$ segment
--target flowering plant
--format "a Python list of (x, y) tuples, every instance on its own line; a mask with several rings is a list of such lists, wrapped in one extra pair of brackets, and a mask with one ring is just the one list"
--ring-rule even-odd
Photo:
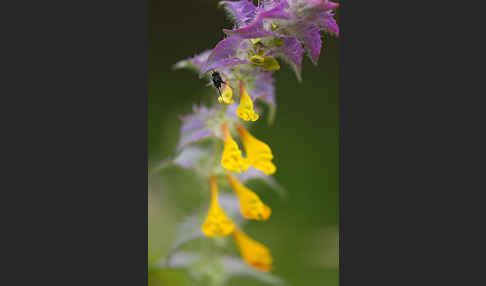
[[(246, 220), (266, 221), (272, 214), (271, 208), (263, 202), (259, 196), (244, 184), (251, 179), (262, 179), (273, 187), (280, 188), (272, 176), (277, 170), (272, 150), (268, 144), (255, 137), (248, 131), (251, 123), (262, 118), (263, 112), (262, 104), (269, 107), (268, 121), (272, 123), (276, 110), (276, 99), (273, 73), (280, 69), (279, 59), (291, 66), (299, 82), (304, 52), (317, 65), (322, 45), (322, 33), (337, 37), (339, 29), (334, 18), (334, 11), (339, 4), (326, 0), (264, 0), (255, 5), (251, 0), (220, 2), (234, 23), (233, 29), (222, 29), (227, 36), (213, 48), (175, 64), (175, 69), (188, 68), (215, 85), (217, 91), (213, 106), (194, 106), (193, 113), (181, 117), (182, 122), (181, 133), (176, 156), (170, 161), (184, 168), (193, 169), (201, 180), (201, 190), (209, 189), (210, 202), (203, 212), (190, 217), (182, 224), (172, 252), (167, 259), (167, 267), (187, 267), (196, 281), (209, 277), (212, 285), (221, 285), (233, 274), (249, 274), (270, 283), (281, 283), (280, 279), (270, 274), (273, 259), (268, 248), (245, 233), (242, 228)], [(189, 241), (203, 236), (215, 239), (217, 245), (220, 238), (231, 236), (240, 253), (242, 260), (236, 257), (220, 255), (216, 249), (199, 253), (190, 253), (179, 251), (182, 245)], [(233, 194), (220, 193), (220, 189), (231, 189)]]

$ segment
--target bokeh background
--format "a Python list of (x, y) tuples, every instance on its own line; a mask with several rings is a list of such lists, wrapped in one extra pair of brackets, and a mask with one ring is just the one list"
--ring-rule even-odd
[[(291, 285), (338, 285), (339, 229), (338, 172), (339, 168), (338, 109), (339, 39), (326, 36), (324, 40), (318, 67), (312, 65), (309, 59), (305, 57), (302, 71), (303, 83), (298, 83), (292, 70), (281, 61), (281, 69), (276, 74), (277, 113), (274, 124), (270, 127), (265, 120), (258, 120), (252, 132), (256, 137), (269, 144), (273, 151), (277, 168), (276, 179), (289, 193), (284, 200), (264, 184), (250, 185), (273, 210), (271, 218), (265, 222), (249, 222), (245, 230), (251, 236), (269, 247), (274, 258), (274, 273), (283, 278)], [(148, 85), (149, 89), (148, 124), (148, 147), (149, 165), (153, 165), (171, 155), (178, 140), (180, 123), (179, 116), (190, 112), (194, 103), (206, 102), (209, 96), (217, 96), (211, 88), (193, 72), (186, 70), (171, 70), (173, 64), (209, 48), (213, 48), (224, 36), (222, 28), (233, 28), (222, 8), (217, 8), (217, 0), (195, 0), (177, 1), (149, 0), (148, 47)], [(178, 169), (168, 169), (149, 179), (149, 267), (166, 256), (174, 236), (178, 222), (202, 204), (201, 189), (197, 181)], [(192, 285), (186, 273), (181, 270), (151, 270), (149, 272), (149, 285), (156, 286), (163, 285), (178, 286)], [(254, 279), (242, 277), (232, 279), (230, 285), (266, 285)], [(340, 23), (338, 8), (336, 20)]]

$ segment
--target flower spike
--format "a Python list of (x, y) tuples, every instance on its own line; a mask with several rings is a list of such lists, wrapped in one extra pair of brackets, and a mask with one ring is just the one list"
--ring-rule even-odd
[(232, 233), (235, 227), (231, 221), (226, 215), (222, 209), (219, 205), (218, 196), (218, 189), (215, 177), (211, 176), (210, 179), (211, 199), (211, 203), (207, 218), (201, 228), (204, 234), (209, 237), (220, 236), (224, 236), (228, 235)]
[(238, 147), (237, 143), (234, 141), (230, 135), (227, 123), (223, 123), (222, 128), (225, 144), (224, 142), (224, 147), (222, 155), (221, 164), (223, 167), (229, 171), (241, 173), (241, 170), (245, 171), (249, 168), (249, 163), (247, 159), (242, 157), (241, 151)]
[[(273, 258), (266, 246), (245, 234), (225, 213), (218, 201), (218, 188), (216, 176), (224, 174), (235, 194), (223, 200), (223, 196), (219, 197), (223, 206), (229, 205), (234, 209), (238, 208), (243, 218), (264, 221), (272, 215), (270, 207), (264, 204), (259, 195), (245, 186), (245, 181), (251, 178), (262, 178), (270, 184), (278, 186), (269, 175), (275, 174), (277, 168), (273, 161), (274, 156), (269, 146), (249, 133), (242, 121), (256, 121), (263, 115), (256, 111), (254, 104), (257, 99), (268, 107), (270, 124), (273, 120), (277, 106), (274, 73), (281, 69), (280, 62), (284, 61), (291, 66), (300, 82), (304, 53), (308, 55), (312, 63), (317, 65), (323, 45), (323, 31), (326, 37), (339, 35), (339, 27), (336, 22), (334, 10), (340, 5), (330, 0), (261, 0), (257, 1), (249, 0), (218, 0), (234, 24), (232, 29), (223, 29), (225, 37), (210, 50), (204, 50), (188, 59), (177, 62), (173, 68), (187, 68), (196, 72), (200, 78), (210, 79), (217, 90), (219, 104), (195, 108), (193, 114), (182, 117), (181, 135), (177, 150), (179, 154), (172, 160), (163, 160), (163, 166), (168, 166), (170, 161), (185, 168), (194, 168), (202, 178), (211, 171), (209, 178), (211, 196), (207, 216), (203, 224), (197, 229), (199, 234), (209, 237), (227, 236), (231, 234), (244, 261), (253, 268), (267, 272), (272, 269)], [(211, 256), (201, 255), (201, 263), (207, 263), (211, 261), (213, 254)], [(236, 130), (239, 137), (236, 142), (230, 135)], [(189, 222), (183, 225), (184, 230), (192, 225), (192, 217)], [(216, 249), (212, 249), (215, 257), (223, 253)], [(227, 269), (223, 269), (222, 275), (227, 275)], [(230, 172), (241, 173), (238, 177)], [(189, 235), (193, 236), (192, 227)], [(210, 141), (205, 138), (215, 139)]]
[(236, 110), (236, 114), (242, 119), (246, 121), (255, 121), (259, 118), (258, 114), (254, 112), (253, 105), (253, 103), (247, 92), (243, 83), (243, 81), (240, 81), (240, 104)]
[(248, 219), (266, 220), (270, 217), (271, 213), (271, 209), (267, 205), (263, 204), (258, 195), (251, 190), (247, 188), (235, 179), (235, 178), (228, 174), (227, 178), (231, 186), (239, 198), (241, 209), (242, 216)]
[(274, 174), (276, 171), (276, 166), (272, 163), (273, 155), (271, 150), (269, 146), (265, 143), (259, 140), (254, 137), (242, 126), (238, 124), (237, 129), (244, 146), (249, 163), (251, 165), (257, 169), (268, 175)]
[(267, 272), (271, 270), (272, 262), (272, 257), (270, 251), (262, 244), (256, 241), (249, 237), (236, 227), (233, 234), (233, 236), (236, 244), (242, 256), (246, 263), (253, 267), (263, 271)]

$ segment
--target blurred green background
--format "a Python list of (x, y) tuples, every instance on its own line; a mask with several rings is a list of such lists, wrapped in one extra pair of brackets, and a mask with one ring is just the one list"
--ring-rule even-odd
[[(258, 120), (251, 131), (255, 136), (270, 145), (275, 156), (274, 161), (277, 167), (276, 180), (288, 190), (288, 197), (283, 200), (270, 189), (262, 184), (252, 186), (262, 199), (273, 211), (271, 218), (265, 222), (249, 222), (245, 230), (250, 236), (263, 243), (271, 250), (274, 258), (274, 273), (293, 285), (338, 285), (338, 213), (338, 163), (338, 85), (339, 39), (325, 36), (318, 67), (313, 66), (309, 59), (305, 57), (302, 71), (303, 83), (298, 83), (292, 70), (283, 63), (276, 75), (277, 112), (274, 124), (268, 127), (266, 120)], [(171, 70), (172, 65), (178, 61), (215, 46), (218, 41), (225, 37), (221, 29), (233, 27), (216, 0), (166, 1), (158, 0), (149, 0), (148, 47), (149, 82), (148, 147), (149, 165), (160, 161), (172, 154), (178, 140), (180, 123), (179, 115), (190, 113), (194, 103), (206, 102), (209, 96), (218, 96), (194, 73), (187, 70)], [(178, 222), (196, 208), (201, 206), (203, 195), (197, 181), (179, 170), (171, 169), (149, 179), (149, 265), (166, 255), (173, 239)], [(155, 270), (149, 272), (149, 286), (167, 285), (173, 286), (192, 285), (185, 272), (178, 270)], [(234, 278), (229, 285), (266, 285), (250, 278)]]

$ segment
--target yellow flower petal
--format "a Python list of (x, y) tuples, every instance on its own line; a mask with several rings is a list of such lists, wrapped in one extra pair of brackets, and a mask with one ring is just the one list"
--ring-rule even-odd
[(224, 236), (228, 235), (232, 233), (234, 229), (234, 225), (231, 221), (226, 215), (219, 205), (218, 198), (218, 190), (216, 181), (214, 177), (210, 177), (211, 195), (211, 203), (207, 218), (201, 228), (202, 232), (209, 237), (220, 236)]
[(271, 57), (266, 57), (265, 56), (264, 61), (262, 68), (269, 71), (275, 71), (280, 69), (280, 66), (278, 62), (275, 58)]
[(253, 63), (259, 65), (264, 63), (264, 57), (259, 55), (255, 55), (251, 56), (248, 60)]
[(221, 161), (221, 165), (226, 169), (230, 171), (235, 172), (241, 173), (242, 167), (248, 165), (248, 161), (243, 158), (237, 144), (234, 140), (230, 138), (230, 139), (225, 142)]
[(237, 129), (245, 149), (246, 154), (250, 165), (263, 172), (267, 175), (275, 174), (276, 170), (276, 166), (272, 163), (273, 155), (271, 150), (269, 146), (265, 143), (257, 139), (250, 134), (245, 128), (238, 124)]
[(237, 116), (246, 121), (255, 121), (259, 118), (258, 114), (254, 112), (253, 105), (253, 103), (246, 90), (244, 85), (242, 81), (240, 81), (240, 104), (237, 109), (236, 112)]
[(248, 59), (248, 60), (258, 66), (266, 70), (271, 71), (279, 70), (280, 68), (278, 61), (273, 57), (268, 56), (254, 55)]
[(250, 39), (250, 42), (254, 45), (256, 45), (261, 42), (262, 38), (256, 38), (254, 39)]
[(226, 83), (223, 87), (223, 90), (221, 96), (218, 97), (218, 101), (221, 103), (224, 103), (228, 105), (229, 105), (235, 102), (234, 101), (232, 98), (233, 94), (231, 87), (227, 84)]
[(227, 178), (231, 186), (237, 195), (239, 199), (241, 208), (241, 212), (244, 217), (248, 219), (267, 220), (271, 214), (271, 209), (262, 202), (258, 195), (251, 190), (247, 188), (230, 175), (227, 175)]
[(248, 160), (242, 157), (242, 153), (237, 144), (231, 137), (226, 123), (224, 123), (222, 127), (225, 141), (222, 155), (221, 164), (223, 167), (229, 171), (241, 173), (241, 170), (246, 171), (250, 165)]
[(249, 237), (241, 231), (239, 229), (235, 228), (233, 235), (236, 244), (240, 252), (243, 259), (251, 266), (260, 270), (267, 272), (271, 270), (272, 264), (272, 257), (270, 251), (262, 244), (256, 241)]

